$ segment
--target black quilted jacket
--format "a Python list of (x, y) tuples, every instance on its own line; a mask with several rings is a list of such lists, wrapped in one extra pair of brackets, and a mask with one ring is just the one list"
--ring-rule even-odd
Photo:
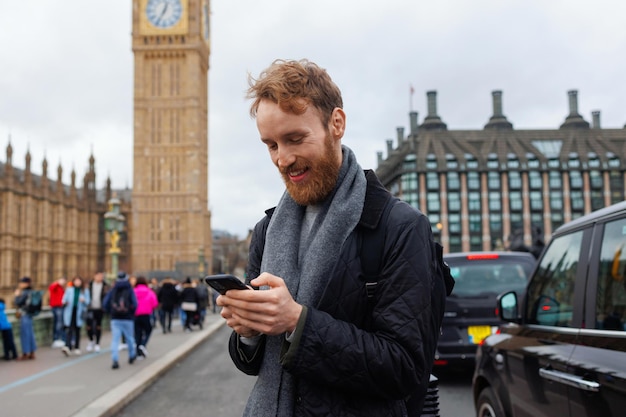
[[(318, 305), (305, 307), (293, 341), (284, 345), (281, 360), (284, 369), (296, 377), (297, 387), (295, 416), (407, 416), (406, 397), (418, 398), (418, 408), (427, 389), (445, 302), (444, 284), (436, 273), (435, 250), (429, 221), (424, 215), (397, 199), (391, 198), (372, 171), (366, 171), (368, 185), (364, 209), (359, 225), (347, 240), (339, 256), (333, 275)], [(393, 204), (387, 223), (380, 275), (373, 298), (368, 300), (359, 255), (359, 235), (363, 230), (376, 228), (387, 202)], [(266, 228), (272, 213), (271, 209), (265, 218), (257, 224), (252, 238), (248, 271), (248, 281), (259, 275)], [(245, 373), (256, 375), (261, 364), (263, 344), (255, 354), (245, 354), (233, 332), (229, 348), (234, 364)]]

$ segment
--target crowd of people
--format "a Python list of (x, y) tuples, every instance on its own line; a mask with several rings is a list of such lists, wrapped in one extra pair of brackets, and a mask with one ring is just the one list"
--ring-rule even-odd
[[(154, 278), (149, 281), (145, 276), (130, 276), (120, 271), (113, 283), (106, 282), (103, 272), (97, 272), (88, 282), (78, 275), (69, 280), (63, 276), (48, 286), (49, 304), (52, 315), (52, 348), (59, 348), (65, 357), (81, 355), (82, 328), (85, 328), (88, 340), (85, 349), (88, 353), (101, 351), (102, 323), (106, 314), (110, 317), (112, 370), (119, 368), (119, 350), (128, 349), (128, 363), (147, 358), (148, 354), (147, 346), (153, 329), (161, 327), (163, 334), (172, 332), (172, 321), (179, 317), (184, 331), (190, 333), (195, 325), (201, 329), (208, 307), (213, 306), (213, 312), (216, 312), (211, 291), (203, 284), (188, 277), (181, 282), (170, 277), (160, 280)], [(36, 343), (32, 318), (39, 313), (31, 308), (34, 291), (29, 277), (22, 277), (14, 294), (13, 304), (20, 327), (21, 357), (17, 352), (11, 324), (5, 312), (7, 305), (5, 300), (0, 298), (0, 329), (2, 336), (5, 360), (35, 360)]]

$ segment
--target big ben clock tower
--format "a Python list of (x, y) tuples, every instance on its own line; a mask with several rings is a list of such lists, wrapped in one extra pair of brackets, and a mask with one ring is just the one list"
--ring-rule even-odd
[(132, 46), (134, 54), (134, 152), (131, 239), (133, 268), (135, 272), (168, 271), (183, 266), (198, 265), (199, 259), (211, 259), (211, 231), (208, 207), (208, 94), (207, 87), (210, 49), (209, 38), (209, 0), (133, 0)]

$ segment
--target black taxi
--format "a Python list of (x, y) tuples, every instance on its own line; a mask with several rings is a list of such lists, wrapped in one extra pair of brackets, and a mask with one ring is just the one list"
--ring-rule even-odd
[(567, 417), (598, 416), (607, 417), (626, 416), (626, 201), (576, 219), (558, 228), (542, 254), (525, 292), (520, 296), (513, 292), (499, 294), (497, 307), (501, 318), (509, 323), (500, 327), (500, 333), (486, 338), (478, 350), (473, 380), (473, 394), (478, 417)]

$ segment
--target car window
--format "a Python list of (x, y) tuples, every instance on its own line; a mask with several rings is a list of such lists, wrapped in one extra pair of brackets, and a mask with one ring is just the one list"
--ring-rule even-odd
[(596, 299), (596, 328), (599, 329), (624, 331), (626, 319), (626, 218), (610, 222), (605, 225), (600, 257), (600, 269), (598, 279), (598, 289)]
[(508, 291), (515, 291), (519, 294), (522, 294), (526, 287), (529, 276), (535, 264), (524, 260), (504, 257), (498, 259), (481, 261), (453, 260), (445, 260), (450, 267), (452, 276), (456, 279), (453, 294), (460, 297), (477, 296), (489, 293), (497, 294)]
[(527, 323), (534, 324), (565, 327), (572, 327), (574, 295), (574, 288), (581, 248), (583, 232), (580, 231), (561, 236), (553, 239), (544, 254), (528, 288), (528, 293), (526, 314)]

